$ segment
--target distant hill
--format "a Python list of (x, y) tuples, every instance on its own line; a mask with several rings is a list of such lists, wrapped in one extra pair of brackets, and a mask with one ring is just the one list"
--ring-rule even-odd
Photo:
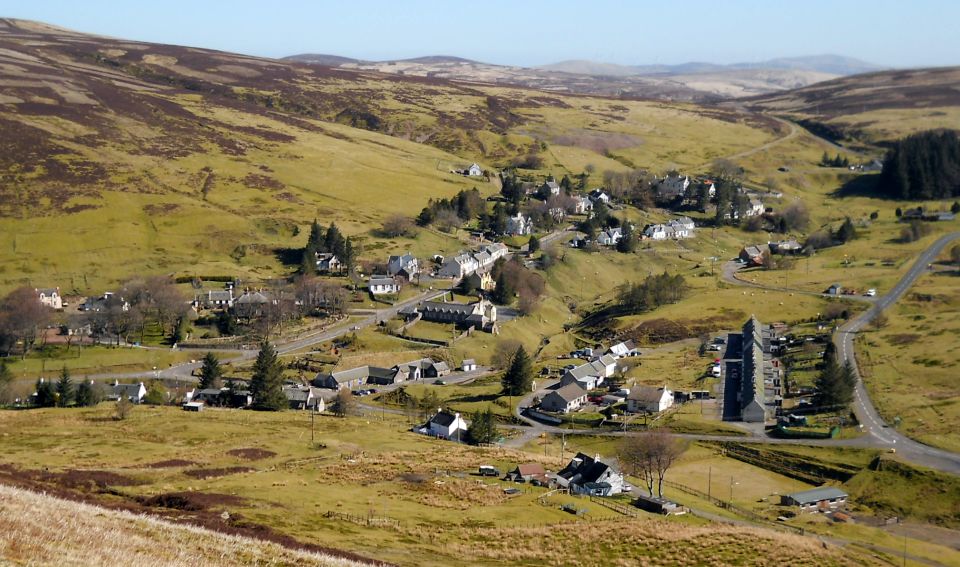
[(889, 141), (917, 131), (935, 128), (960, 128), (960, 66), (935, 68), (884, 71), (839, 78), (779, 93), (758, 96), (744, 101), (750, 108), (783, 114), (801, 121), (821, 134), (835, 139), (858, 138), (866, 142), (878, 142)]
[(403, 75), (495, 84), (509, 84), (559, 92), (702, 102), (751, 96), (801, 87), (847, 74), (878, 70), (878, 66), (851, 58), (831, 55), (774, 59), (762, 62), (722, 65), (705, 62), (692, 62), (676, 65), (622, 65), (584, 60), (571, 60), (531, 68), (490, 64), (453, 56), (439, 55), (399, 60), (367, 61), (329, 55), (302, 54), (283, 58), (287, 60), (343, 68)]
[(325, 54), (301, 54), (283, 58), (284, 60), (323, 65), (334, 67), (349, 63), (357, 63), (361, 60), (341, 56)]
[(884, 67), (849, 57), (828, 54), (821, 55), (771, 59), (766, 61), (737, 63), (725, 65), (706, 62), (693, 62), (671, 65), (621, 65), (583, 60), (571, 60), (537, 67), (547, 70), (593, 75), (631, 76), (636, 75), (677, 75), (708, 74), (745, 70), (775, 70), (806, 71), (839, 76), (843, 76), (882, 70)]

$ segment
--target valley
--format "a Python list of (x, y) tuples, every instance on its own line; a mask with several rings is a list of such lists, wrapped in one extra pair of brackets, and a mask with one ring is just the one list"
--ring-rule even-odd
[[(893, 150), (914, 133), (950, 180), (960, 153), (929, 133), (960, 129), (955, 67), (885, 70), (848, 57), (782, 58), (751, 65), (616, 66), (576, 60), (535, 68), (491, 65), (454, 57), (375, 61), (320, 55), (269, 58), (85, 34), (37, 22), (0, 18), (0, 528), (0, 564), (108, 564), (136, 558), (145, 564), (488, 565), (734, 565), (960, 565), (960, 503), (955, 280), (960, 271), (957, 192), (937, 198), (883, 198)], [(898, 179), (914, 191), (931, 181), (902, 164)], [(124, 555), (123, 539), (136, 542), (136, 555)]]

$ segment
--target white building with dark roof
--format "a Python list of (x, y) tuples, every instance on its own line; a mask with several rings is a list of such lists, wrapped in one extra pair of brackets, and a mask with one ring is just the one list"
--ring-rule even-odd
[(54, 288), (35, 288), (35, 292), (41, 305), (58, 310), (63, 308), (62, 298), (60, 295), (59, 287)]

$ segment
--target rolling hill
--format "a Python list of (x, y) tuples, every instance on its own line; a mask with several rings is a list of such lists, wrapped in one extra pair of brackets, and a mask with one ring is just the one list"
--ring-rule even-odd
[(752, 98), (747, 101), (748, 106), (757, 110), (782, 114), (801, 121), (826, 136), (836, 139), (851, 138), (870, 143), (886, 142), (917, 131), (933, 128), (960, 128), (960, 67), (937, 68), (885, 71), (840, 78), (785, 92)]
[(851, 58), (833, 55), (774, 59), (761, 62), (724, 65), (696, 62), (673, 65), (622, 65), (584, 60), (572, 60), (534, 67), (494, 65), (451, 56), (429, 56), (403, 60), (365, 61), (325, 54), (302, 54), (284, 58), (293, 61), (332, 66), (340, 68), (494, 84), (507, 84), (558, 92), (652, 98), (680, 101), (710, 102), (725, 98), (751, 96), (801, 87), (845, 75), (880, 70), (878, 66)]
[(418, 253), (451, 251), (463, 245), (458, 240), (424, 231), (416, 242), (380, 240), (373, 231), (389, 213), (415, 214), (431, 199), (477, 185), (487, 193), (495, 186), (450, 173), (474, 160), (491, 169), (536, 155), (552, 173), (580, 173), (590, 164), (599, 169), (690, 167), (767, 142), (777, 135), (778, 124), (756, 115), (712, 107), (550, 94), (528, 89), (462, 83), (431, 77), (413, 77), (266, 59), (195, 48), (153, 44), (93, 36), (26, 21), (0, 19), (0, 267), (0, 287), (59, 285), (67, 291), (92, 292), (132, 273), (234, 273), (254, 280), (283, 273), (282, 250), (303, 243), (297, 233), (315, 217), (324, 223), (336, 220), (348, 234), (362, 236), (369, 254), (383, 247), (409, 247)]

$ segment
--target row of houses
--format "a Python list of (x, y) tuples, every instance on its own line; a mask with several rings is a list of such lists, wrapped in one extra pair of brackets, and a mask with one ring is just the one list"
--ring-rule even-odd
[(443, 361), (436, 361), (430, 358), (423, 358), (417, 360), (395, 365), (389, 368), (385, 368), (367, 365), (355, 368), (326, 373), (322, 372), (317, 374), (311, 382), (313, 386), (330, 390), (338, 391), (343, 388), (354, 389), (367, 384), (388, 385), (425, 378), (436, 378), (448, 375), (451, 371), (448, 364)]
[(754, 315), (744, 323), (740, 333), (732, 333), (727, 336), (727, 351), (721, 367), (726, 381), (725, 389), (728, 397), (724, 405), (736, 407), (737, 411), (725, 411), (724, 419), (738, 419), (745, 422), (763, 423), (772, 418), (782, 402), (781, 392), (782, 372), (778, 361), (773, 358), (771, 348), (775, 334), (771, 326), (762, 325)]
[(497, 260), (506, 256), (509, 251), (506, 245), (502, 243), (491, 243), (482, 246), (474, 252), (461, 252), (456, 255), (443, 260), (438, 271), (438, 276), (456, 279), (460, 279), (475, 272), (489, 270)]
[(497, 320), (497, 307), (490, 301), (481, 297), (476, 302), (466, 303), (446, 301), (446, 294), (443, 301), (423, 301), (415, 305), (405, 307), (399, 311), (399, 315), (409, 322), (416, 320), (452, 324), (461, 329), (474, 329), (492, 333), (498, 333)]
[(695, 224), (693, 220), (688, 217), (684, 216), (666, 222), (661, 224), (651, 224), (646, 226), (643, 231), (643, 237), (654, 240), (665, 240), (672, 239), (677, 240), (695, 237)]

